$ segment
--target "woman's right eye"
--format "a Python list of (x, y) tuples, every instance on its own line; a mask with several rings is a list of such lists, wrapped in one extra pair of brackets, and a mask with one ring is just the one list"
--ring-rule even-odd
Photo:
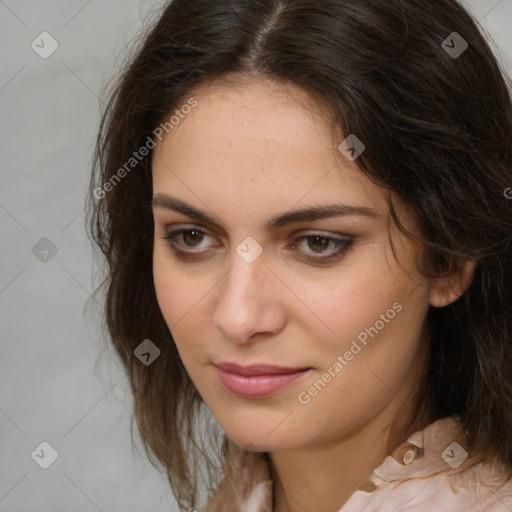
[[(204, 231), (197, 228), (183, 228), (171, 231), (164, 236), (163, 238), (167, 240), (171, 248), (176, 254), (185, 256), (193, 256), (199, 253), (208, 251), (213, 247), (206, 247), (201, 245), (205, 238), (210, 236)], [(191, 250), (189, 249), (198, 248), (202, 250)], [(180, 238), (183, 243), (179, 243)]]

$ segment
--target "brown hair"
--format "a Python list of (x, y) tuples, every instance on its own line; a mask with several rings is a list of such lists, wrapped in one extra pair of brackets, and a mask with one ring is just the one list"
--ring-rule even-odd
[[(325, 107), (342, 134), (356, 134), (367, 147), (358, 160), (362, 172), (410, 206), (421, 221), (425, 255), (420, 268), (429, 277), (442, 275), (464, 258), (478, 262), (473, 282), (460, 299), (445, 307), (429, 309), (431, 360), (421, 397), (434, 418), (460, 414), (472, 450), (479, 454), (494, 454), (507, 470), (512, 467), (512, 202), (504, 191), (512, 186), (512, 104), (506, 76), (473, 18), (454, 0), (173, 0), (144, 35), (117, 79), (103, 113), (97, 141), (88, 199), (87, 222), (91, 237), (102, 253), (107, 267), (104, 281), (96, 291), (105, 288), (104, 325), (129, 378), (134, 399), (134, 416), (150, 462), (164, 467), (175, 496), (183, 508), (196, 507), (199, 497), (198, 476), (205, 471), (209, 490), (224, 456), (219, 449), (209, 453), (204, 435), (214, 444), (222, 437), (213, 423), (199, 431), (201, 414), (202, 402), (184, 367), (158, 305), (153, 285), (152, 264), (153, 238), (151, 152), (126, 169), (136, 150), (148, 144), (162, 120), (188, 101), (196, 86), (227, 75), (260, 77), (298, 86)], [(150, 366), (144, 366), (133, 353), (144, 339), (151, 339), (162, 353)], [(390, 200), (391, 217), (400, 224)]]

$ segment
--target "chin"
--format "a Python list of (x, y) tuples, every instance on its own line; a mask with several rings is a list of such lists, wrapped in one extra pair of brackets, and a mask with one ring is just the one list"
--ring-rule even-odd
[(219, 423), (226, 434), (234, 443), (241, 447), (250, 451), (265, 452), (270, 452), (293, 448), (297, 446), (299, 429), (292, 427), (285, 428), (287, 412), (279, 412), (279, 414), (271, 414), (265, 415), (260, 411), (253, 414), (247, 414), (237, 413), (236, 418), (231, 421), (224, 417)]

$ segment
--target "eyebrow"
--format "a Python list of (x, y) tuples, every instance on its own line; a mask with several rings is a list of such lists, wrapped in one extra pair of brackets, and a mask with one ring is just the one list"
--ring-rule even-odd
[[(268, 231), (279, 228), (295, 223), (303, 221), (312, 221), (339, 216), (361, 216), (373, 218), (378, 218), (382, 216), (375, 209), (361, 206), (353, 206), (341, 204), (331, 204), (315, 206), (304, 209), (295, 210), (278, 215), (269, 219), (266, 223), (266, 228)], [(160, 193), (154, 196), (152, 202), (153, 208), (164, 208), (181, 213), (202, 222), (209, 223), (215, 225), (219, 224), (225, 227), (223, 223), (218, 221), (216, 218), (179, 199)]]

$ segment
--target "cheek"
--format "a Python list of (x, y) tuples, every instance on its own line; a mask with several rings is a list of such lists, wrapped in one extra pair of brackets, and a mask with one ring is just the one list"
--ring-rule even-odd
[[(297, 292), (315, 315), (295, 315), (295, 321), (302, 322), (302, 328), (309, 340), (308, 352), (319, 371), (315, 378), (327, 372), (326, 379), (331, 379), (326, 392), (322, 392), (314, 407), (328, 407), (329, 402), (344, 396), (345, 405), (342, 414), (349, 410), (373, 411), (379, 408), (379, 404), (390, 398), (390, 390), (398, 387), (416, 358), (428, 308), (428, 288), (415, 282), (404, 272), (379, 265), (364, 265), (364, 268), (328, 280), (299, 287)], [(307, 392), (308, 386), (314, 385), (314, 381), (305, 383), (302, 390)]]
[(294, 292), (306, 308), (302, 307), (301, 315), (296, 312), (294, 320), (303, 323), (303, 328), (309, 331), (311, 339), (318, 339), (318, 349), (326, 353), (348, 350), (353, 339), (367, 328), (378, 322), (381, 327), (381, 315), (385, 315), (385, 319), (392, 319), (390, 323), (398, 316), (392, 305), (402, 300), (410, 290), (411, 284), (406, 280), (391, 276), (390, 272), (365, 263), (357, 268), (351, 267), (350, 272), (327, 275), (313, 282), (295, 279)]
[(195, 308), (198, 307), (210, 288), (204, 277), (192, 274), (189, 269), (187, 273), (181, 272), (180, 267), (185, 264), (173, 260), (167, 253), (166, 250), (159, 247), (155, 247), (153, 261), (153, 275), (155, 290), (159, 306), (170, 329), (188, 315), (193, 313)]
[(161, 250), (155, 247), (153, 261), (153, 277), (155, 290), (159, 307), (164, 317), (169, 328), (176, 323), (180, 315), (180, 310), (183, 306), (183, 302), (178, 300), (179, 295), (178, 291), (181, 287), (179, 281), (179, 277), (171, 271), (169, 263), (163, 255)]
[[(335, 325), (335, 310), (331, 311), (333, 322), (332, 326), (337, 327), (336, 336), (315, 337), (315, 356), (320, 363), (314, 377), (301, 386), (296, 397), (294, 410), (301, 413), (293, 416), (306, 438), (315, 436), (319, 429), (326, 436), (337, 436), (356, 427), (379, 411), (392, 400), (404, 404), (408, 402), (410, 387), (419, 382), (417, 373), (424, 362), (422, 348), (427, 346), (422, 338), (423, 319), (428, 308), (425, 290), (417, 289), (412, 295), (404, 290), (395, 292), (392, 296), (383, 294), (377, 305), (369, 300), (366, 309), (351, 304), (346, 307), (340, 306)], [(281, 441), (294, 432), (291, 424), (281, 434)], [(320, 423), (313, 423), (307, 418), (324, 418)], [(380, 320), (383, 313), (385, 320)]]
[(183, 352), (178, 340), (182, 337), (179, 334), (181, 329), (186, 328), (188, 315), (192, 313), (195, 305), (199, 303), (198, 288), (200, 284), (196, 282), (194, 287), (189, 283), (189, 279), (184, 278), (182, 274), (173, 269), (174, 263), (159, 250), (155, 250), (153, 261), (153, 276), (155, 289), (158, 305), (166, 323), (175, 341), (176, 346), (182, 357), (187, 356)]
[(195, 360), (202, 360), (200, 340), (204, 338), (205, 329), (211, 328), (211, 313), (206, 309), (211, 308), (211, 295), (215, 290), (215, 284), (220, 279), (205, 272), (205, 274), (180, 271), (180, 263), (170, 259), (165, 250), (155, 249), (153, 260), (153, 276), (155, 291), (159, 308), (172, 335), (183, 362), (186, 366), (193, 365)]

